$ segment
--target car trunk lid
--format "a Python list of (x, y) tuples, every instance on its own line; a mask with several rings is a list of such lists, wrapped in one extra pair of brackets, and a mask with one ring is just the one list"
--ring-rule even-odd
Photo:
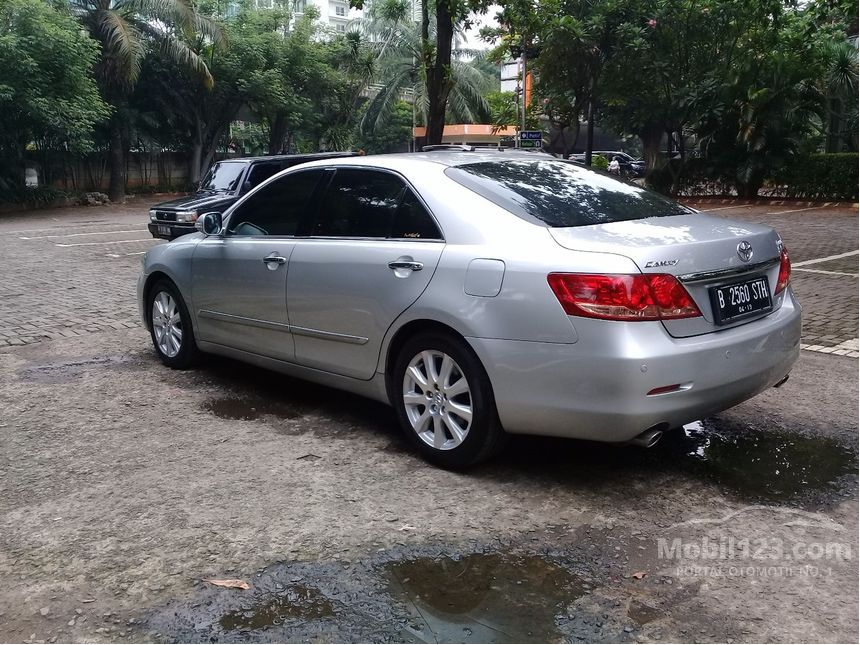
[[(675, 276), (682, 282), (702, 313), (702, 317), (663, 321), (665, 328), (673, 337), (686, 337), (709, 333), (743, 324), (767, 315), (781, 305), (784, 292), (777, 297), (774, 293), (779, 272), (780, 239), (774, 230), (766, 226), (727, 220), (699, 213), (694, 214), (624, 221), (597, 225), (563, 228), (549, 228), (550, 233), (561, 246), (570, 250), (615, 253), (630, 258), (643, 273), (667, 273)], [(739, 284), (751, 279), (766, 277), (773, 308), (743, 315), (719, 325), (712, 300), (712, 290), (718, 287)], [(753, 253), (746, 262), (741, 257), (739, 247), (744, 241), (749, 244)]]

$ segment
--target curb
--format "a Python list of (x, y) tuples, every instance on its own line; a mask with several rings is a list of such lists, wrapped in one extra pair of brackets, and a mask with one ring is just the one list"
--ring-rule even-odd
[(814, 207), (818, 206), (822, 207), (841, 208), (856, 208), (860, 207), (860, 203), (856, 202), (832, 201), (834, 202), (808, 201), (791, 200), (781, 199), (740, 199), (704, 196), (702, 197), (687, 196), (678, 198), (678, 201), (694, 203), (735, 204), (739, 206), (750, 205)]

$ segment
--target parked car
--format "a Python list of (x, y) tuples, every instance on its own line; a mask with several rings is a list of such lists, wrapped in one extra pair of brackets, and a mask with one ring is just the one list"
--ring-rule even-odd
[(729, 408), (785, 380), (798, 356), (802, 313), (789, 285), (790, 261), (779, 235), (767, 226), (709, 216), (622, 181), (562, 160), (483, 151), (441, 151), (322, 160), (302, 165), (272, 177), (222, 214), (209, 212), (197, 220), (200, 232), (147, 251), (137, 287), (141, 313), (162, 363), (174, 368), (188, 368), (200, 351), (227, 356), (390, 403), (410, 439), (425, 458), (446, 468), (464, 467), (493, 455), (509, 432), (653, 445), (664, 431)]
[(172, 239), (195, 231), (195, 221), (203, 212), (223, 212), (243, 195), (270, 177), (285, 169), (308, 161), (353, 156), (357, 154), (352, 152), (328, 152), (324, 153), (267, 156), (230, 159), (217, 162), (210, 168), (194, 194), (154, 205), (149, 212), (149, 230), (154, 238)]
[[(626, 153), (618, 151), (592, 151), (593, 156), (600, 156), (611, 162), (613, 158), (617, 157), (619, 161), (622, 176), (629, 177), (643, 177), (645, 173), (645, 164), (644, 160), (638, 160)], [(578, 153), (570, 156), (570, 159), (576, 163), (585, 164), (585, 153)]]

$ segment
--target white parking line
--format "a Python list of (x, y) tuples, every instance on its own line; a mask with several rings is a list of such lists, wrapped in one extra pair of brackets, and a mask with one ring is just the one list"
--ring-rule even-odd
[(749, 205), (734, 205), (732, 206), (728, 206), (710, 209), (699, 209), (700, 211), (705, 213), (709, 212), (713, 212), (730, 209), (745, 208)]
[(819, 274), (832, 275), (843, 276), (860, 277), (855, 273), (842, 272), (836, 271), (830, 271), (817, 269), (801, 268), (794, 268), (792, 269), (801, 272), (806, 272)]
[(60, 247), (72, 247), (89, 246), (111, 244), (129, 243), (138, 242), (154, 242), (158, 240), (151, 238), (147, 238), (143, 239), (120, 240), (100, 242), (76, 243), (67, 244), (63, 243), (55, 243), (55, 246)]
[(132, 230), (102, 231), (94, 232), (87, 232), (67, 234), (44, 235), (40, 236), (30, 236), (32, 237), (22, 236), (18, 239), (25, 240), (45, 239), (52, 238), (59, 238), (83, 236), (108, 235), (113, 234), (138, 233), (148, 229), (134, 229)]
[(107, 257), (118, 258), (125, 256), (131, 256), (142, 255), (146, 253), (147, 253), (147, 251), (143, 251), (141, 252), (134, 252), (122, 254), (107, 253), (106, 255)]
[(802, 267), (808, 265), (821, 263), (844, 258), (860, 254), (860, 250), (855, 250), (853, 251), (847, 252), (826, 257), (808, 260), (800, 262), (792, 263), (792, 268)]
[(768, 215), (778, 215), (799, 212), (812, 210), (821, 209), (825, 208), (827, 206), (814, 206), (816, 207), (811, 207), (796, 209), (775, 212), (771, 212), (765, 213)]
[[(63, 225), (59, 223), (56, 226), (48, 228), (32, 229), (23, 229), (4, 232), (4, 235), (17, 235), (27, 233), (33, 233), (62, 230)], [(100, 222), (95, 222), (91, 223), (71, 224), (69, 226), (76, 228), (84, 228), (88, 226), (98, 227), (98, 228), (103, 230), (104, 226), (127, 226), (127, 223), (104, 224)], [(57, 218), (53, 221), (59, 221)]]

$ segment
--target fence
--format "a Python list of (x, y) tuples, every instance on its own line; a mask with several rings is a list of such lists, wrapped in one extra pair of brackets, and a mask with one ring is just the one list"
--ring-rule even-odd
[[(107, 191), (110, 171), (107, 151), (95, 153), (82, 157), (71, 153), (59, 151), (28, 151), (26, 158), (27, 167), (34, 169), (40, 186), (50, 186), (69, 192)], [(126, 188), (131, 192), (151, 190), (156, 188), (165, 189), (184, 189), (188, 183), (188, 159), (185, 153), (156, 151), (131, 151), (127, 157), (127, 175)]]

